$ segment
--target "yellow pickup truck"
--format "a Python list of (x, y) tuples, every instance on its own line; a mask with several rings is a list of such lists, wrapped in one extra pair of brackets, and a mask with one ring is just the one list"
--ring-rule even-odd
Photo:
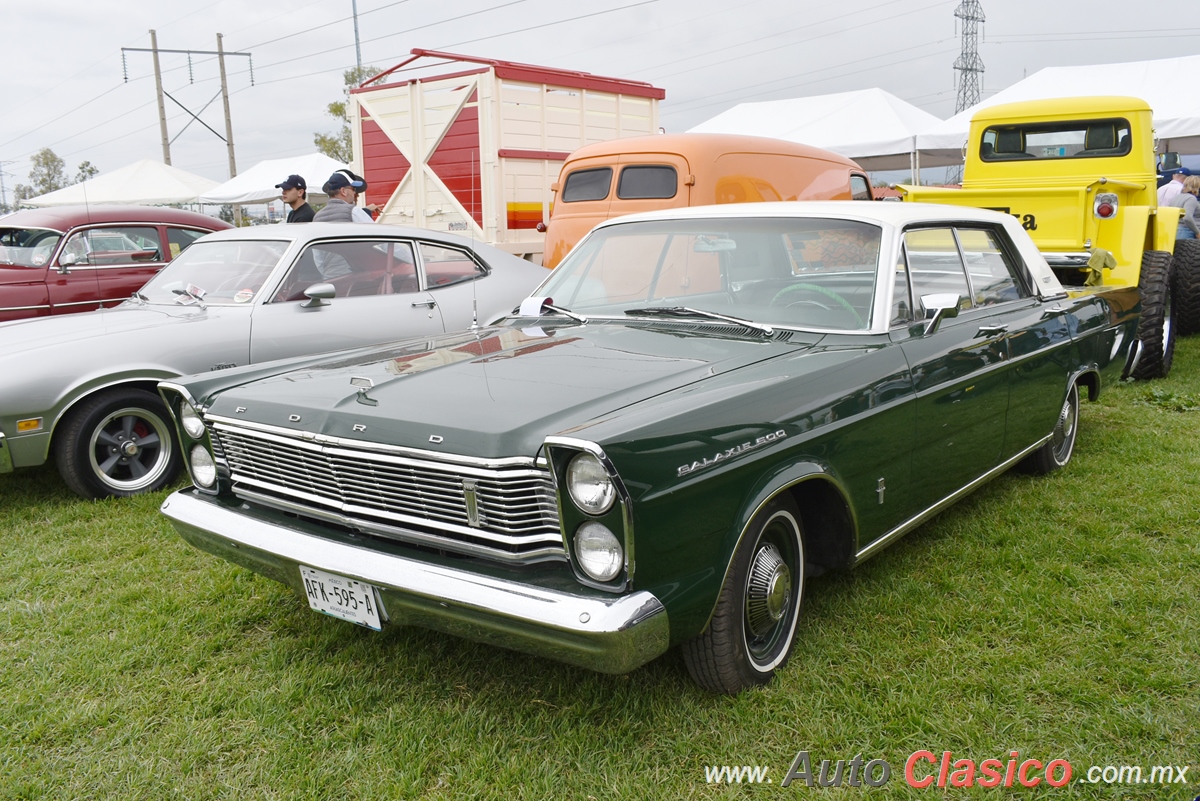
[(1142, 347), (1129, 372), (1139, 380), (1164, 376), (1170, 371), (1176, 334), (1200, 330), (1200, 241), (1175, 239), (1182, 208), (1157, 206), (1156, 181), (1157, 166), (1151, 108), (1145, 101), (1130, 97), (1082, 97), (1012, 103), (984, 108), (972, 118), (965, 158), (962, 189), (899, 185), (903, 200), (972, 206), (1002, 211), (1018, 218), (1068, 291), (1073, 287), (1138, 286), (1141, 305), (1138, 339)]

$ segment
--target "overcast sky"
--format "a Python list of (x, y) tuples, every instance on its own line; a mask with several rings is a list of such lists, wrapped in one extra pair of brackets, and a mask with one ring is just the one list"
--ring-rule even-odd
[[(956, 89), (952, 64), (961, 48), (953, 12), (960, 0), (849, 0), (839, 3), (780, 0), (357, 0), (362, 63), (387, 68), (418, 46), (646, 81), (667, 90), (659, 115), (668, 132), (682, 131), (739, 103), (880, 87), (944, 119), (955, 111)], [(216, 33), (223, 33), (225, 50), (252, 54), (254, 86), (245, 57), (227, 57), (237, 164), (244, 170), (260, 160), (313, 152), (313, 132), (336, 129), (324, 106), (340, 97), (343, 70), (356, 64), (351, 0), (292, 0), (288, 2), (108, 0), (56, 0), (45, 3), (5, 3), (5, 55), (0, 84), (6, 112), (0, 117), (0, 159), (9, 196), (14, 183), (27, 181), (30, 155), (47, 145), (65, 160), (69, 176), (87, 159), (103, 173), (161, 153), (151, 57), (145, 52), (121, 53), (121, 47), (149, 47), (149, 29), (156, 29), (160, 49), (216, 50)], [(1141, 4), (1118, 0), (982, 0), (987, 19), (979, 50), (986, 67), (983, 85), (985, 98), (1043, 67), (1118, 62), (1200, 53), (1200, 18), (1195, 3), (1172, 0)], [(184, 130), (188, 115), (167, 100), (173, 165), (220, 181), (229, 178), (225, 143), (196, 123)], [(162, 55), (165, 91), (196, 112), (220, 91), (216, 61), (208, 56)], [(200, 116), (210, 127), (225, 132), (219, 97)], [(1195, 91), (1195, 75), (1180, 75), (1179, 92)], [(1096, 70), (1096, 93), (1104, 92), (1103, 70)]]

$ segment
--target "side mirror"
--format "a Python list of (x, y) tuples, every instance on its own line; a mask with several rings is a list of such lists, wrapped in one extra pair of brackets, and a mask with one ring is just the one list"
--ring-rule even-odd
[(1160, 172), (1175, 171), (1179, 170), (1182, 166), (1178, 152), (1165, 152), (1162, 156), (1160, 166)]
[(958, 316), (962, 296), (952, 293), (939, 293), (921, 296), (920, 300), (925, 310), (926, 316), (924, 335), (928, 335), (936, 332), (942, 320)]
[(66, 252), (68, 253), (63, 253), (59, 260), (58, 272), (61, 274), (68, 274), (69, 272), (68, 268), (78, 263), (78, 255), (72, 252)]
[(336, 290), (335, 286), (329, 283), (317, 283), (304, 290), (304, 295), (310, 299), (300, 305), (305, 308), (313, 308), (328, 305), (327, 300), (336, 297)]

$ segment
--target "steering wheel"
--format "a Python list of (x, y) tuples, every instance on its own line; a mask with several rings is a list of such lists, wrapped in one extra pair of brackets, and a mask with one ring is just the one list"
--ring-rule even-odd
[[(770, 306), (814, 305), (826, 310), (844, 312), (852, 316), (855, 322), (855, 328), (865, 328), (865, 322), (854, 307), (840, 295), (821, 286), (809, 283), (795, 283), (787, 286), (774, 295), (770, 302)], [(819, 299), (793, 299), (794, 295), (805, 294), (819, 296)]]

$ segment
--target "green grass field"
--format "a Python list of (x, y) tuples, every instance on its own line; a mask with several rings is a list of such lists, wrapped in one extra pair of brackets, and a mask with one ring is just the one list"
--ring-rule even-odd
[[(0, 798), (92, 799), (697, 798), (1105, 798), (1190, 799), (1200, 792), (1200, 350), (1199, 338), (1181, 342), (1170, 380), (1110, 387), (1098, 403), (1085, 404), (1074, 462), (1051, 478), (1005, 475), (854, 572), (811, 579), (796, 653), (774, 683), (733, 699), (695, 689), (675, 651), (626, 677), (605, 676), (421, 630), (393, 628), (377, 634), (317, 614), (282, 586), (192, 549), (156, 511), (166, 493), (133, 500), (86, 503), (69, 494), (51, 467), (0, 477)], [(1075, 772), (1068, 788), (915, 790), (903, 781), (904, 759), (920, 748), (970, 759), (1068, 759)], [(882, 789), (781, 787), (794, 755), (803, 749), (820, 759), (885, 758), (893, 772)], [(1187, 786), (1079, 784), (1090, 766), (1191, 766)], [(707, 784), (705, 765), (766, 765), (770, 785)]]

